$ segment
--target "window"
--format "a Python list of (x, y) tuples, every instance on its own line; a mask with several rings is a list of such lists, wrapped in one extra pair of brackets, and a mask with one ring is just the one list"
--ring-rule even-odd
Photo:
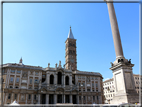
[(82, 76), (82, 79), (85, 79), (85, 76)]
[(81, 76), (78, 76), (78, 79), (81, 79)]
[(9, 100), (11, 98), (11, 94), (9, 94), (8, 97)]
[(30, 100), (31, 99), (31, 95), (29, 93), (28, 99)]
[(79, 85), (80, 87), (80, 83), (79, 81)]
[(94, 87), (94, 83), (92, 83), (92, 87)]
[(87, 89), (88, 92), (90, 92), (90, 89)]
[(16, 83), (19, 83), (19, 78), (16, 78)]
[(98, 92), (98, 89), (96, 89), (96, 92)]
[(11, 73), (15, 73), (15, 70), (11, 70)]
[(85, 92), (85, 88), (83, 91)]
[(79, 96), (79, 100), (81, 100), (81, 96)]
[(95, 96), (93, 96), (93, 100), (95, 100)]
[(13, 83), (13, 77), (10, 78), (10, 83)]
[(99, 99), (98, 95), (97, 97), (97, 101)]
[(37, 75), (38, 75), (38, 72), (34, 73)]
[(96, 83), (96, 87), (98, 87), (98, 83)]
[(13, 88), (13, 86), (10, 86), (10, 88)]
[(81, 83), (81, 86), (84, 86), (84, 83)]
[(36, 89), (38, 89), (38, 87), (33, 87)]
[(52, 75), (50, 75), (50, 84), (54, 84), (54, 76)]
[(80, 92), (82, 91), (80, 90), (79, 90)]
[(34, 100), (36, 100), (36, 95), (34, 95)]
[(45, 75), (42, 75), (42, 77), (45, 77)]
[(32, 87), (29, 87), (29, 89), (32, 89)]
[(84, 99), (85, 101), (85, 97), (84, 95)]
[(14, 99), (17, 99), (17, 94), (15, 94)]
[(17, 71), (18, 74), (22, 73), (20, 72), (22, 71)]
[(68, 85), (69, 85), (69, 77), (67, 75), (65, 78), (65, 84)]
[(5, 72), (5, 70), (3, 68), (2, 71), (3, 75)]
[(19, 88), (17, 85), (15, 88)]
[(32, 84), (32, 79), (30, 79), (30, 84)]

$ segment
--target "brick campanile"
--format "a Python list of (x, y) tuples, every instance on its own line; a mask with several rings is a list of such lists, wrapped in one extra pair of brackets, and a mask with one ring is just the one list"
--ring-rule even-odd
[(74, 39), (74, 37), (72, 33), (71, 26), (70, 29), (67, 40), (65, 41), (66, 45), (66, 49), (64, 50), (66, 51), (65, 58), (66, 59), (65, 63), (67, 63), (65, 65), (66, 69), (72, 69), (73, 71), (77, 70), (77, 64), (76, 55), (77, 57), (76, 50), (76, 39)]

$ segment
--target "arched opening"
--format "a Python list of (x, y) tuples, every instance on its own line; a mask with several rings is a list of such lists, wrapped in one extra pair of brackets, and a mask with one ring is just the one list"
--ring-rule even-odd
[(66, 76), (65, 81), (65, 85), (69, 85), (69, 78), (70, 77)]
[(50, 84), (54, 84), (54, 76), (52, 75), (50, 75)]
[(58, 72), (58, 84), (62, 84), (62, 73), (60, 72)]

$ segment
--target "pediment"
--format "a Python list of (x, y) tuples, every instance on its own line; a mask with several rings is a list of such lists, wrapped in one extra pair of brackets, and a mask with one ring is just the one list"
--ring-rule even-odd
[(46, 92), (47, 90), (44, 86), (41, 90), (41, 91)]

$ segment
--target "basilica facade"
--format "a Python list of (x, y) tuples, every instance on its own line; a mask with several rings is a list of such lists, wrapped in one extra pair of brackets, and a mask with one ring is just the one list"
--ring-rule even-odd
[(39, 66), (31, 66), (23, 64), (23, 62), (22, 57), (19, 62), (20, 63), (8, 63), (1, 65), (2, 70), (3, 82), (3, 102), (4, 104), (8, 104), (12, 103), (15, 99), (19, 104), (53, 104), (62, 103), (83, 104), (102, 104), (104, 103), (103, 86), (103, 82), (102, 80), (103, 78), (101, 74), (97, 72), (90, 72), (77, 70), (77, 64), (76, 43), (76, 39), (74, 39), (71, 28), (70, 29), (67, 40), (65, 42), (66, 46), (65, 65), (62, 65), (60, 60), (59, 64), (55, 63), (55, 67), (51, 67), (49, 62), (48, 67), (44, 68)]

